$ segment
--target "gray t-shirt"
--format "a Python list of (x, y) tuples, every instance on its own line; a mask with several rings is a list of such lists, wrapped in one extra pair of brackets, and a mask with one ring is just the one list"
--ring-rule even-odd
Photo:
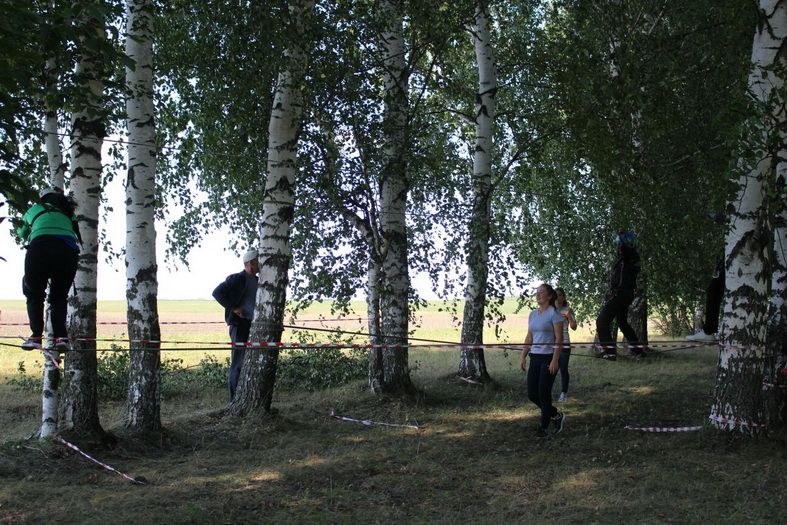
[(536, 309), (530, 313), (528, 328), (532, 335), (532, 345), (529, 353), (533, 354), (550, 355), (554, 353), (554, 344), (556, 340), (554, 332), (554, 325), (563, 323), (563, 317), (556, 311), (554, 307), (548, 306), (542, 314)]
[(256, 300), (257, 286), (258, 281), (256, 276), (246, 273), (246, 280), (244, 292), (239, 306), (241, 307), (242, 313), (242, 317), (246, 319), (253, 320), (253, 318)]
[[(569, 318), (574, 317), (574, 312), (569, 306), (565, 306), (560, 308), (558, 312), (560, 314), (561, 320), (563, 323), (563, 344), (566, 345), (570, 345), (569, 328), (569, 321), (562, 316), (562, 312), (568, 311), (570, 314)], [(564, 345), (564, 351), (569, 349)]]

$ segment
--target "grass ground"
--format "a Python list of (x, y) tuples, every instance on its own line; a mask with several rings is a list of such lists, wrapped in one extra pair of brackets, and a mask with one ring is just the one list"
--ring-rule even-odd
[[(3, 348), (0, 363), (0, 523), (14, 523), (486, 523), (563, 522), (612, 523), (772, 523), (781, 522), (787, 483), (787, 450), (782, 440), (743, 440), (709, 430), (675, 434), (649, 434), (624, 429), (625, 425), (689, 425), (705, 423), (715, 375), (717, 351), (707, 348), (660, 353), (640, 362), (621, 359), (613, 364), (585, 356), (586, 350), (576, 351), (571, 360), (572, 379), (565, 431), (542, 441), (534, 438), (538, 412), (525, 399), (523, 374), (517, 370), (518, 354), (487, 351), (488, 365), (498, 387), (480, 388), (450, 378), (458, 363), (456, 350), (414, 349), (410, 355), (413, 381), (425, 393), (418, 403), (371, 396), (360, 382), (314, 393), (278, 391), (273, 402), (279, 413), (270, 419), (242, 421), (220, 415), (226, 392), (215, 388), (162, 401), (162, 417), (168, 431), (158, 444), (143, 443), (122, 435), (121, 403), (101, 403), (102, 425), (122, 437), (114, 450), (91, 449), (92, 454), (122, 471), (147, 479), (147, 486), (135, 486), (59, 446), (19, 439), (38, 428), (40, 398), (13, 390), (6, 382), (19, 360), (39, 358)], [(420, 425), (422, 430), (362, 426), (329, 418), (329, 410), (361, 419)], [(456, 332), (435, 312), (418, 336), (456, 339)], [(170, 334), (204, 341), (225, 338), (222, 325), (214, 329)], [(191, 318), (221, 316), (206, 305), (195, 305)], [(511, 316), (510, 340), (521, 340), (522, 319)], [(168, 315), (182, 316), (192, 307), (182, 303)], [(14, 305), (0, 302), (3, 323)], [(111, 312), (102, 305), (102, 315), (122, 315), (122, 309)], [(574, 340), (587, 340), (588, 334), (580, 332)]]

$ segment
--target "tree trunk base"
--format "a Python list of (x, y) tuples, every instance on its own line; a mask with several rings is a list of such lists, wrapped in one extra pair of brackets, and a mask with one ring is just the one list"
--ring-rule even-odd
[(461, 372), (449, 377), (454, 378), (458, 383), (466, 385), (473, 386), (496, 389), (499, 388), (499, 384), (487, 373), (475, 375), (463, 374)]
[(381, 385), (376, 389), (369, 389), (375, 394), (379, 396), (383, 396), (396, 399), (418, 402), (422, 401), (425, 396), (424, 392), (416, 388), (412, 382), (408, 380), (395, 385)]
[(118, 437), (111, 433), (99, 428), (90, 432), (69, 430), (58, 432), (57, 436), (81, 448), (94, 449), (99, 448), (109, 450), (116, 448), (119, 442)]

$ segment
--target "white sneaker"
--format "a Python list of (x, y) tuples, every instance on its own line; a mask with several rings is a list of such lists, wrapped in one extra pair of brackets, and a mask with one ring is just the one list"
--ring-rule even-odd
[(686, 339), (687, 341), (700, 342), (716, 342), (717, 340), (715, 335), (711, 334), (707, 334), (703, 331), (687, 336)]
[(567, 395), (565, 392), (561, 392), (558, 399), (559, 402), (563, 402), (567, 401)]

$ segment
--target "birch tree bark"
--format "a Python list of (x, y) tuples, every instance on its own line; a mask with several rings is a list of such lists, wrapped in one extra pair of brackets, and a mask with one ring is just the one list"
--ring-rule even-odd
[(385, 26), (380, 36), (380, 45), (383, 52), (383, 64), (384, 110), (383, 127), (385, 139), (383, 147), (384, 165), (380, 174), (380, 204), (381, 226), (385, 256), (382, 261), (382, 288), (380, 294), (381, 328), (384, 345), (382, 352), (382, 374), (376, 374), (382, 377), (381, 390), (390, 393), (412, 393), (414, 389), (409, 374), (408, 356), (409, 296), (410, 282), (407, 257), (408, 248), (406, 226), (406, 212), (408, 188), (407, 168), (408, 72), (403, 25), (403, 4), (401, 0), (382, 0), (380, 7)]
[(381, 335), (380, 285), (381, 265), (379, 258), (373, 255), (369, 259), (367, 271), (367, 323), (369, 334), (369, 342), (372, 346), (369, 351), (368, 384), (371, 391), (377, 393), (381, 392), (385, 379), (383, 361), (383, 339)]
[(752, 46), (752, 70), (749, 77), (749, 89), (757, 101), (768, 108), (760, 127), (762, 151), (757, 152), (758, 160), (749, 173), (743, 173), (737, 181), (738, 189), (736, 197), (727, 205), (731, 223), (725, 239), (726, 289), (720, 343), (721, 347), (714, 398), (709, 417), (710, 424), (718, 429), (754, 434), (764, 431), (766, 427), (763, 393), (763, 367), (765, 351), (771, 272), (772, 235), (766, 196), (769, 182), (774, 176), (778, 158), (771, 149), (768, 130), (784, 123), (783, 101), (775, 103), (784, 82), (778, 73), (774, 74), (773, 66), (784, 66), (783, 48), (787, 34), (787, 7), (783, 0), (760, 0), (758, 4), (758, 22)]
[[(44, 73), (45, 85), (45, 112), (43, 128), (46, 154), (49, 168), (48, 179), (49, 185), (64, 190), (66, 164), (64, 163), (61, 145), (58, 133), (58, 127), (57, 109), (54, 104), (57, 89), (58, 69), (57, 60), (53, 57), (49, 57), (46, 61)], [(56, 365), (59, 355), (55, 352), (46, 352), (44, 363), (42, 390), (42, 422), (39, 434), (40, 439), (50, 438), (57, 433), (59, 393), (58, 389), (61, 378), (60, 370)], [(51, 340), (52, 334), (49, 308), (47, 302), (47, 320), (46, 327), (47, 337)]]
[[(102, 171), (101, 150), (105, 133), (103, 87), (103, 74), (101, 57), (87, 49), (82, 48), (79, 57), (76, 72), (77, 82), (83, 89), (80, 109), (72, 114), (71, 161), (71, 188), (77, 199), (76, 215), (80, 225), (83, 243), (74, 284), (74, 293), (69, 297), (68, 316), (69, 335), (80, 339), (72, 341), (72, 351), (67, 353), (65, 365), (65, 386), (59, 409), (59, 429), (86, 437), (90, 436), (103, 438), (105, 434), (99, 422), (97, 406), (97, 364), (95, 339), (96, 335), (96, 305), (99, 201), (101, 193), (100, 175)], [(104, 22), (93, 17), (79, 22), (93, 28), (98, 39), (105, 37)]]
[(45, 146), (49, 170), (49, 183), (54, 187), (64, 189), (65, 181), (65, 174), (67, 166), (63, 158), (60, 140), (57, 112), (58, 108), (53, 104), (56, 96), (59, 67), (55, 58), (50, 56), (46, 62), (44, 75), (45, 79), (45, 91), (46, 95), (44, 124)]
[(637, 341), (643, 346), (643, 350), (648, 344), (648, 307), (647, 284), (647, 276), (644, 271), (641, 271), (638, 277), (634, 298), (629, 308), (627, 316), (627, 321), (634, 330), (637, 336)]
[(472, 182), (473, 199), (472, 212), (468, 229), (469, 238), (466, 244), (467, 256), (467, 278), (461, 339), (462, 343), (458, 375), (463, 378), (480, 382), (487, 382), (491, 380), (486, 368), (483, 346), (483, 330), (488, 274), (489, 246), (491, 230), (492, 162), (497, 79), (494, 50), (491, 38), (489, 9), (486, 1), (477, 1), (475, 10), (474, 23), (470, 30), (475, 51), (479, 81), (479, 90), (476, 94), (475, 135)]
[[(767, 426), (771, 428), (787, 425), (787, 258), (787, 209), (782, 201), (780, 213), (774, 217), (774, 258), (772, 266), (773, 270), (771, 281), (770, 306), (768, 315), (767, 342), (765, 353), (765, 370), (763, 386), (766, 398), (766, 410)], [(778, 195), (784, 196), (784, 173), (779, 177), (780, 185)], [(779, 167), (787, 167), (784, 163)]]
[(157, 308), (157, 291), (156, 234), (154, 219), (156, 195), (156, 136), (153, 100), (153, 22), (156, 10), (152, 0), (128, 0), (126, 4), (127, 23), (126, 54), (136, 65), (126, 68), (127, 99), (128, 159), (128, 171), (126, 183), (126, 283), (128, 336), (133, 341), (130, 345), (130, 362), (125, 427), (133, 431), (144, 432), (160, 430), (160, 343), (143, 343), (139, 340), (160, 341), (160, 329)]
[[(302, 86), (308, 58), (308, 29), (314, 4), (313, 0), (293, 0), (288, 6), (291, 40), (284, 52), (285, 64), (278, 77), (273, 106), (269, 124), (268, 171), (264, 189), (264, 199), (260, 229), (259, 264), (260, 268), (255, 310), (250, 336), (251, 342), (280, 342), (282, 334), (289, 269), (291, 262), (290, 229), (294, 207), (294, 190), (298, 136), (303, 110)], [(247, 349), (235, 396), (228, 408), (229, 413), (238, 416), (270, 414), (275, 382), (279, 350), (275, 347)]]

